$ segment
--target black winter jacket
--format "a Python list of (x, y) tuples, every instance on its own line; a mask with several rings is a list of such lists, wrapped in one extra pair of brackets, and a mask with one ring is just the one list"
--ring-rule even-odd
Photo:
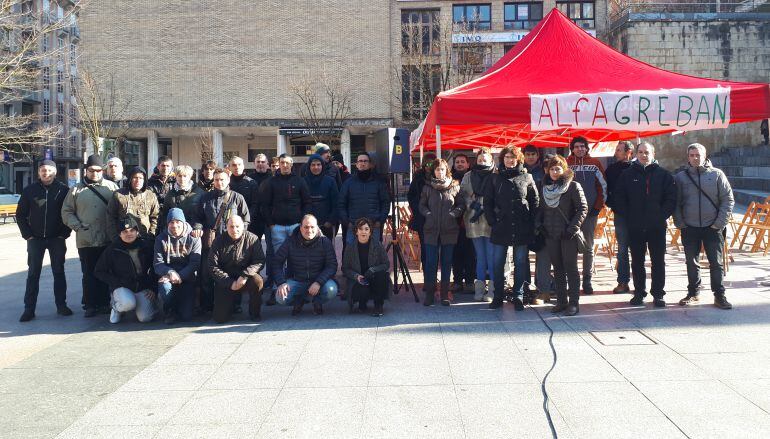
[(180, 208), (183, 212), (187, 221), (192, 222), (196, 215), (201, 198), (205, 192), (193, 182), (190, 189), (186, 191), (176, 187), (168, 193), (165, 199), (164, 204), (161, 208), (161, 214), (159, 218), (159, 229), (163, 229), (166, 222), (168, 211), (173, 208)]
[(298, 224), (303, 216), (308, 213), (310, 205), (310, 195), (308, 186), (304, 179), (293, 174), (286, 175), (278, 174), (264, 182), (264, 189), (262, 189), (262, 215), (267, 226), (277, 225), (289, 225)]
[(210, 273), (218, 286), (224, 288), (229, 288), (238, 277), (253, 277), (260, 272), (265, 262), (265, 256), (259, 238), (251, 232), (245, 231), (238, 240), (234, 240), (226, 233), (216, 238), (209, 253), (208, 260)]
[(39, 181), (24, 188), (18, 203), (16, 213), (16, 220), (23, 239), (36, 238), (69, 237), (72, 230), (63, 223), (61, 212), (64, 200), (70, 188), (63, 183), (55, 179), (47, 188)]
[[(307, 241), (303, 238), (298, 227), (275, 253), (273, 260), (273, 275), (277, 285), (285, 283), (288, 278), (300, 282), (317, 282), (321, 286), (335, 275), (337, 271), (337, 261), (335, 252), (331, 241), (320, 233), (314, 240)], [(285, 263), (287, 268), (285, 276), (283, 269)]]
[(147, 189), (151, 190), (158, 198), (158, 203), (161, 207), (164, 204), (165, 198), (169, 192), (173, 189), (176, 182), (174, 177), (169, 176), (164, 184), (162, 181), (161, 182), (159, 175), (155, 174), (150, 177), (148, 182), (146, 184)]
[(618, 182), (622, 173), (631, 166), (631, 161), (619, 161), (612, 164), (606, 169), (605, 173), (607, 181), (607, 206), (615, 210), (615, 198), (614, 193), (617, 189)]
[(483, 204), (484, 215), (491, 227), (491, 243), (498, 245), (527, 245), (533, 241), (535, 216), (539, 205), (539, 197), (536, 185), (531, 175), (526, 170), (520, 162), (515, 168), (505, 169), (501, 164), (499, 173), (492, 175), (485, 189)]
[(230, 179), (229, 188), (241, 194), (246, 202), (248, 207), (253, 204), (252, 195), (253, 197), (253, 188), (255, 184), (252, 178), (244, 174), (244, 175), (237, 177), (231, 174)]
[(340, 220), (344, 223), (353, 223), (359, 219), (365, 217), (374, 222), (384, 223), (387, 217), (390, 207), (390, 198), (385, 180), (381, 178), (372, 170), (368, 179), (362, 179), (360, 173), (358, 173), (344, 183), (339, 195), (339, 212)]
[[(119, 238), (109, 244), (100, 257), (94, 270), (94, 276), (109, 286), (110, 291), (123, 287), (136, 293), (146, 289), (155, 290), (155, 278), (153, 274), (153, 247), (151, 243), (140, 237), (131, 244), (126, 244)], [(138, 249), (140, 262), (142, 266), (137, 270), (134, 260), (129, 253), (129, 249)]]
[[(247, 228), (250, 222), (249, 210), (243, 197), (238, 193), (229, 189), (222, 191), (216, 189), (202, 195), (198, 207), (197, 212), (193, 220), (189, 221), (195, 230), (204, 230), (213, 229), (218, 215), (221, 208), (227, 209), (223, 214), (220, 224), (216, 231), (217, 235), (226, 233), (226, 224), (228, 219), (234, 215), (238, 215), (242, 217)], [(231, 194), (227, 206), (221, 206), (227, 193)]]
[(626, 219), (629, 230), (646, 230), (667, 228), (667, 219), (673, 214), (676, 207), (677, 199), (677, 192), (673, 176), (655, 162), (644, 167), (637, 161), (633, 161), (631, 166), (621, 174), (615, 196), (615, 212)]
[[(580, 183), (574, 181), (572, 176), (564, 177), (561, 184), (567, 185), (567, 189), (560, 195), (558, 206), (551, 208), (542, 196), (536, 223), (537, 227), (541, 228), (547, 238), (555, 240), (564, 239), (572, 239), (579, 231), (588, 213), (588, 206)], [(547, 175), (544, 180), (544, 187), (554, 183)]]
[(251, 198), (251, 203), (249, 206), (251, 217), (251, 222), (249, 228), (250, 231), (258, 236), (264, 235), (265, 231), (265, 221), (262, 212), (261, 207), (263, 200), (263, 192), (264, 188), (263, 183), (269, 179), (273, 174), (269, 171), (262, 173), (253, 172), (250, 176), (253, 181)]
[(425, 171), (422, 170), (415, 173), (411, 182), (410, 183), (407, 198), (412, 215), (409, 226), (410, 229), (415, 231), (422, 232), (425, 222), (425, 217), (420, 213), (419, 206), (422, 190), (426, 183)]

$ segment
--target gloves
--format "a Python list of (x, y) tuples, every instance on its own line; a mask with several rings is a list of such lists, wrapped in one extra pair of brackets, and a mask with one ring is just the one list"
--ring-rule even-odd
[(470, 206), (470, 209), (475, 213), (471, 216), (470, 221), (472, 223), (477, 223), (483, 213), (483, 209), (481, 204), (477, 201), (473, 201)]

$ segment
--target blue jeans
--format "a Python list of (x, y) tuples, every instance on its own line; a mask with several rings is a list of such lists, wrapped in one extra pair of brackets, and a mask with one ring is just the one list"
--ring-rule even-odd
[(617, 259), (617, 283), (630, 283), (629, 247), (629, 234), (626, 221), (623, 217), (616, 215), (614, 220), (615, 224), (615, 232), (618, 246)]
[(312, 296), (308, 293), (308, 289), (312, 282), (300, 282), (290, 279), (286, 281), (289, 287), (289, 292), (286, 298), (282, 299), (279, 295), (276, 295), (276, 301), (282, 305), (294, 305), (295, 300), (299, 297), (304, 299), (306, 302), (310, 302), (323, 304), (331, 300), (336, 297), (338, 291), (338, 287), (335, 281), (331, 279), (325, 282), (316, 296)]
[(270, 227), (269, 234), (272, 246), (273, 254), (278, 251), (281, 246), (291, 235), (294, 231), (300, 224), (284, 225), (279, 225), (277, 224)]
[(494, 281), (493, 246), (490, 241), (490, 237), (480, 237), (471, 239), (475, 250), (476, 258), (476, 280), (486, 280), (488, 275), (489, 280)]
[[(348, 227), (347, 233), (345, 238), (348, 245), (352, 244), (356, 241), (356, 237), (354, 234), (354, 228)], [(380, 228), (373, 227), (372, 234), (372, 238), (378, 242), (382, 242), (381, 232)]]
[[(513, 247), (514, 267), (514, 274), (513, 295), (519, 299), (523, 299), (523, 286), (526, 280), (529, 262), (528, 255), (528, 245), (518, 245)], [(501, 301), (505, 297), (504, 286), (505, 278), (504, 273), (506, 258), (507, 256), (508, 246), (492, 244), (493, 248), (494, 281), (495, 291), (495, 300)]]
[(264, 235), (265, 247), (265, 262), (263, 279), (265, 279), (264, 284), (265, 287), (270, 287), (272, 284), (272, 267), (273, 251), (271, 235), (269, 227), (265, 227)]
[(454, 244), (445, 244), (437, 245), (425, 244), (426, 254), (425, 261), (424, 274), (425, 284), (435, 284), (437, 280), (438, 263), (440, 257), (441, 263), (441, 281), (449, 283), (453, 259)]
[(164, 313), (168, 314), (173, 312), (182, 321), (188, 321), (192, 319), (195, 299), (195, 281), (187, 281), (177, 285), (173, 285), (169, 282), (158, 283), (158, 296), (162, 299), (164, 308)]

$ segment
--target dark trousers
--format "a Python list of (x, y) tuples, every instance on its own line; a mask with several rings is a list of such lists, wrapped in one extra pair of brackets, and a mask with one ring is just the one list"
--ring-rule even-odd
[(476, 260), (474, 247), (471, 240), (467, 238), (465, 228), (460, 228), (457, 242), (454, 250), (452, 267), (453, 277), (455, 284), (462, 284), (462, 282), (471, 283), (475, 280), (475, 276)]
[(173, 312), (180, 321), (188, 321), (192, 319), (195, 299), (195, 290), (196, 282), (192, 280), (175, 285), (168, 282), (158, 283), (158, 293), (163, 302), (164, 312), (167, 316)]
[(645, 254), (648, 249), (650, 255), (651, 269), (651, 287), (650, 292), (654, 298), (662, 298), (665, 294), (665, 264), (666, 232), (666, 228), (657, 228), (655, 229), (639, 230), (629, 229), (629, 247), (631, 251), (632, 267), (632, 276), (635, 290), (635, 294), (646, 294), (646, 281)]
[(546, 241), (546, 247), (554, 272), (554, 283), (557, 296), (557, 302), (563, 304), (568, 302), (577, 305), (579, 301), (580, 283), (580, 274), (578, 268), (578, 258), (577, 241), (573, 239), (566, 240), (562, 239), (554, 239), (548, 238)]
[(688, 227), (681, 230), (681, 235), (685, 253), (688, 281), (688, 294), (697, 295), (701, 282), (699, 259), (702, 247), (704, 248), (709, 264), (711, 290), (716, 295), (725, 294), (725, 288), (723, 284), (724, 270), (723, 262), (724, 236), (721, 230), (716, 230), (710, 227)]
[(66, 305), (66, 291), (67, 287), (64, 266), (66, 255), (66, 240), (62, 238), (33, 238), (27, 241), (28, 261), (28, 273), (24, 298), (25, 309), (34, 311), (36, 307), (39, 290), (39, 283), (45, 251), (48, 250), (51, 263), (51, 268), (54, 280), (54, 296), (57, 307)]
[(213, 310), (213, 302), (214, 288), (209, 269), (208, 262), (209, 248), (202, 248), (201, 255), (201, 266), (199, 272), (198, 279), (200, 290), (200, 296), (199, 300), (200, 308), (206, 312)]
[(239, 290), (235, 291), (231, 290), (230, 285), (224, 286), (216, 286), (215, 291), (213, 317), (216, 323), (225, 323), (232, 317), (233, 305), (235, 298), (241, 296), (241, 294), (249, 294), (249, 313), (251, 317), (259, 316), (262, 302), (261, 293), (263, 282), (261, 276), (256, 275), (249, 278), (244, 286)]
[(354, 282), (352, 289), (351, 303), (358, 302), (360, 308), (364, 308), (369, 300), (372, 300), (376, 306), (381, 306), (388, 294), (388, 271), (382, 271), (374, 274), (369, 280), (369, 285), (362, 285), (358, 282)]
[(321, 225), (319, 227), (323, 234), (325, 236), (330, 239), (333, 243), (336, 235), (336, 231), (338, 226), (336, 223), (332, 223), (330, 227), (328, 227)]
[(107, 246), (103, 247), (84, 247), (78, 249), (83, 276), (82, 280), (83, 296), (83, 301), (87, 309), (97, 308), (110, 305), (110, 293), (107, 285), (95, 277), (93, 273), (99, 258)]

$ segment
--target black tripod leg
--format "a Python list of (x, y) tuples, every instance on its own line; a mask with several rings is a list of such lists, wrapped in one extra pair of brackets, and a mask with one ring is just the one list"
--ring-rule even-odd
[(400, 248), (400, 246), (394, 246), (394, 254), (396, 254), (399, 260), (400, 267), (404, 281), (404, 285), (412, 292), (416, 302), (420, 301), (419, 297), (416, 292), (412, 279)]

